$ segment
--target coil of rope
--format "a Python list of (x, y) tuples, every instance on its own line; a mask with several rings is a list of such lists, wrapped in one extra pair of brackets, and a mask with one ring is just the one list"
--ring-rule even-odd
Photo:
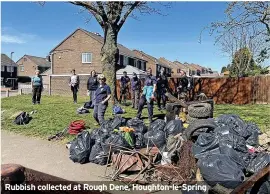
[(74, 135), (78, 134), (79, 133), (85, 129), (85, 121), (81, 120), (77, 120), (72, 122), (71, 123), (69, 126), (68, 133)]

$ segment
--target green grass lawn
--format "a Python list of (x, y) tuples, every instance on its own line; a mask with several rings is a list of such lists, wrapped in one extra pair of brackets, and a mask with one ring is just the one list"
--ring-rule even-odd
[[(1, 125), (2, 129), (30, 136), (45, 138), (62, 130), (69, 125), (72, 121), (80, 119), (86, 121), (88, 129), (93, 129), (97, 127), (93, 118), (92, 115), (93, 110), (90, 110), (90, 114), (77, 115), (76, 110), (89, 99), (86, 97), (79, 97), (78, 104), (72, 104), (72, 97), (48, 96), (42, 96), (41, 105), (32, 105), (30, 95), (21, 95), (23, 96), (18, 96), (0, 99), (2, 100), (1, 106), (2, 110)], [(215, 105), (215, 111), (214, 113), (215, 117), (222, 114), (229, 113), (239, 114), (241, 118), (247, 121), (252, 121), (258, 124), (261, 130), (265, 131), (269, 130), (270, 126), (269, 113), (270, 109), (270, 105), (245, 105), (241, 106), (231, 105)], [(38, 112), (32, 115), (33, 118), (29, 124), (22, 126), (13, 124), (14, 115), (20, 111), (31, 112), (29, 111), (36, 110)], [(136, 111), (129, 106), (123, 108), (127, 111), (122, 117), (129, 118), (134, 118), (136, 115)], [(155, 117), (164, 118), (165, 111), (161, 112), (157, 110), (155, 105), (154, 113)], [(105, 116), (107, 119), (112, 117), (112, 108), (110, 105)], [(147, 112), (147, 108), (145, 108), (143, 112), (143, 117), (146, 123), (148, 123)], [(72, 138), (70, 135), (68, 139)]]

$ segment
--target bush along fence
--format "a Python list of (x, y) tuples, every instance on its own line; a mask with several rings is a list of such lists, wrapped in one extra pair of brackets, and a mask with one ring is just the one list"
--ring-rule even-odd
[[(239, 104), (237, 105), (246, 104), (270, 104), (270, 75), (265, 76), (261, 76), (241, 78), (231, 78), (227, 77), (217, 78), (195, 78), (194, 81), (195, 85), (194, 89), (190, 93), (191, 97), (200, 92), (205, 93), (207, 97), (212, 98), (216, 104)], [(71, 91), (68, 85), (69, 81), (69, 75), (50, 75), (48, 80), (48, 85), (45, 86), (44, 89), (45, 94), (54, 95), (60, 95), (67, 96), (71, 95)], [(90, 75), (86, 74), (80, 75), (79, 73), (80, 81), (79, 96), (87, 96), (87, 81)], [(169, 90), (172, 94), (176, 95), (176, 88), (179, 83), (179, 78), (169, 78)], [(120, 93), (120, 83), (118, 79), (116, 85), (117, 91), (117, 95), (119, 99)], [(24, 93), (30, 93), (32, 89), (26, 87), (24, 83), (24, 87), (21, 87)], [(131, 99), (131, 95), (129, 94), (127, 99)], [(143, 85), (143, 79), (142, 81), (142, 87)]]

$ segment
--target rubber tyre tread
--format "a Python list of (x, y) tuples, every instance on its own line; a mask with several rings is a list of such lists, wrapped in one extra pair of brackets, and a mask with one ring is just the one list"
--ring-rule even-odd
[(211, 131), (213, 130), (217, 127), (219, 126), (213, 121), (215, 120), (211, 119), (199, 119), (195, 122), (194, 122), (188, 126), (184, 133), (184, 137), (185, 136), (187, 140), (190, 140), (193, 133), (197, 130), (201, 128), (206, 128), (210, 129), (207, 131)]
[(201, 118), (210, 117), (212, 114), (212, 106), (208, 103), (200, 103), (196, 104), (192, 104), (188, 106), (188, 114), (191, 116), (189, 117), (197, 118)]

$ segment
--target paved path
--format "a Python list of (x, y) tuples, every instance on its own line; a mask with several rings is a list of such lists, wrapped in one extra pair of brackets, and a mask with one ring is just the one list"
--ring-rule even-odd
[(106, 180), (97, 176), (104, 176), (105, 167), (91, 163), (81, 165), (81, 164), (74, 163), (68, 158), (69, 154), (68, 150), (65, 147), (65, 145), (38, 139), (31, 138), (20, 135), (16, 135), (3, 130), (1, 130), (1, 158), (2, 164), (11, 163), (16, 163), (32, 169), (69, 180), (76, 181), (99, 181)]
[[(68, 157), (69, 154), (67, 148), (66, 150), (65, 145), (47, 141), (45, 140), (36, 139), (15, 134), (2, 130), (1, 131), (1, 156), (2, 164), (13, 163), (19, 164), (28, 168), (42, 172), (62, 178), (68, 180), (81, 182), (82, 181), (101, 181), (93, 184), (104, 184), (108, 185), (110, 182), (103, 182), (109, 180), (101, 177), (104, 176), (105, 167), (91, 163), (80, 165), (82, 164), (73, 163)], [(145, 194), (149, 191), (140, 191), (131, 189), (130, 191), (123, 191), (111, 190), (106, 192), (114, 194), (123, 194), (127, 193), (132, 194)], [(168, 193), (173, 194), (181, 194), (181, 191), (157, 191), (156, 194), (164, 194)], [(120, 183), (116, 183), (117, 186), (121, 185)]]

